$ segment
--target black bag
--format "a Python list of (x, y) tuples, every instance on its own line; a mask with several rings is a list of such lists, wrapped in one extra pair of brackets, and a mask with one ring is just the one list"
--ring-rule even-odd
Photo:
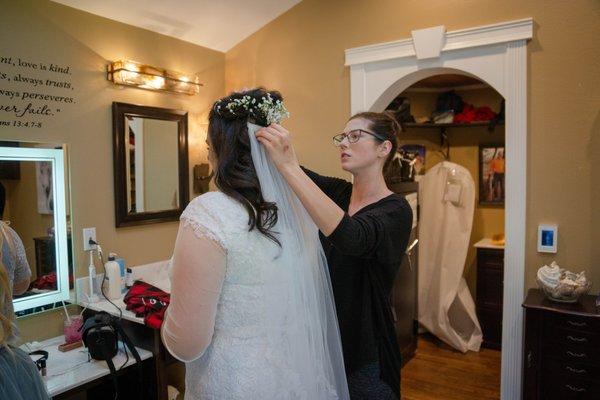
[(414, 118), (411, 114), (410, 102), (408, 98), (404, 97), (398, 96), (390, 103), (386, 109), (386, 111), (392, 111), (394, 114), (396, 120), (400, 123), (404, 123), (408, 122), (410, 123), (415, 122)]
[(120, 325), (120, 320), (105, 312), (100, 312), (86, 319), (81, 329), (83, 330), (82, 337), (83, 343), (88, 349), (91, 359), (106, 361), (110, 371), (115, 391), (115, 400), (118, 396), (118, 386), (115, 366), (112, 360), (118, 351), (118, 343), (120, 338), (136, 360), (136, 368), (138, 369), (139, 389), (139, 398), (143, 399), (143, 384), (142, 361), (140, 356), (135, 347)]
[(454, 115), (461, 113), (463, 109), (464, 103), (461, 97), (452, 90), (443, 93), (438, 96), (436, 104), (436, 111), (439, 112), (454, 111)]

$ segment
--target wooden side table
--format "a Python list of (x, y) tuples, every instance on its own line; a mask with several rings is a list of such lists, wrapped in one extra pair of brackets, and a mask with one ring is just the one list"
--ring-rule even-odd
[(523, 359), (524, 363), (523, 400), (530, 400), (595, 400), (600, 399), (600, 311), (595, 305), (595, 297), (590, 295), (583, 296), (578, 303), (558, 303), (548, 300), (539, 289), (530, 289), (523, 305), (525, 312), (525, 338)]

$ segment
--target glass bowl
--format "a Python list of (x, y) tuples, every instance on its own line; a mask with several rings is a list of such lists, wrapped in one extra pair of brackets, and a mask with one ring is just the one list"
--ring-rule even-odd
[(585, 285), (577, 285), (577, 286), (564, 283), (560, 283), (555, 287), (550, 287), (540, 280), (536, 279), (539, 287), (548, 299), (552, 301), (566, 303), (576, 303), (580, 297), (588, 293), (593, 283), (588, 280)]

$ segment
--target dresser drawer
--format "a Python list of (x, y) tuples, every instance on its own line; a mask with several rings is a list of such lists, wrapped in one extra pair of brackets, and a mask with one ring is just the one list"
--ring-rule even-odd
[(595, 347), (581, 345), (560, 343), (551, 341), (552, 338), (544, 338), (547, 340), (543, 344), (543, 355), (557, 358), (565, 361), (576, 362), (589, 363), (593, 365), (600, 365), (600, 349)]
[(600, 318), (588, 318), (575, 315), (560, 314), (551, 312), (546, 314), (545, 319), (545, 328), (550, 330), (551, 333), (553, 329), (562, 328), (576, 331), (596, 333), (600, 332)]
[(546, 338), (559, 343), (579, 345), (588, 348), (600, 348), (600, 332), (596, 333), (585, 331), (576, 330), (561, 328), (556, 328), (549, 330), (553, 333)]
[(557, 359), (550, 357), (546, 357), (543, 361), (543, 368), (544, 374), (548, 374), (549, 376), (556, 375), (562, 376), (571, 380), (579, 380), (579, 379), (595, 381), (600, 381), (600, 366), (596, 365), (568, 361)]
[(557, 374), (555, 374), (542, 379), (543, 384), (541, 392), (543, 393), (542, 399), (547, 400), (598, 400), (600, 397), (600, 382), (580, 379), (573, 379)]

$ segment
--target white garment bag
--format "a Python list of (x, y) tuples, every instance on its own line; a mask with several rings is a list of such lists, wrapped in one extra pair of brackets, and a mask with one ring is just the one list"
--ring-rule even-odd
[(482, 332), (476, 314), (475, 305), (463, 275), (473, 222), (475, 195), (475, 184), (468, 170), (457, 164), (444, 161), (431, 169), (419, 182), (419, 195), (421, 206), (419, 229), (420, 248), (419, 253), (419, 304), (418, 319), (422, 326), (443, 341), (460, 351), (479, 351), (482, 340)]

